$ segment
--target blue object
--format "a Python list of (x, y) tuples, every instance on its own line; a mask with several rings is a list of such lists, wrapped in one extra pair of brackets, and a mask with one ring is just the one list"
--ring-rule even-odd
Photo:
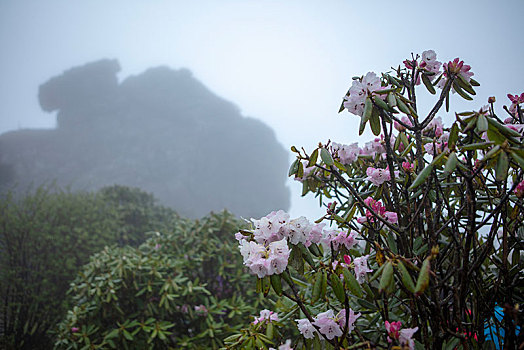
[[(485, 340), (487, 341), (491, 340), (494, 343), (495, 349), (499, 350), (501, 349), (500, 344), (503, 344), (503, 340), (505, 335), (505, 332), (503, 328), (497, 328), (492, 320), (489, 321), (491, 322), (487, 322), (484, 330)], [(504, 315), (503, 312), (503, 308), (499, 306), (495, 306), (495, 317), (499, 323), (502, 323)], [(516, 328), (516, 335), (520, 334), (520, 328), (518, 325)]]

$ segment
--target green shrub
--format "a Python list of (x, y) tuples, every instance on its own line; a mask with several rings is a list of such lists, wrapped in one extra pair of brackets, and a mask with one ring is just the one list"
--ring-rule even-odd
[(153, 229), (163, 229), (176, 215), (170, 210), (156, 205), (152, 196), (136, 189), (114, 186), (103, 189), (98, 193), (72, 193), (53, 188), (39, 188), (33, 193), (22, 198), (16, 198), (9, 192), (0, 199), (0, 305), (0, 347), (24, 349), (50, 348), (52, 342), (46, 332), (63, 316), (67, 308), (65, 298), (70, 282), (83, 264), (88, 262), (90, 255), (108, 245), (117, 244), (137, 244), (145, 240), (144, 232)]
[(60, 349), (103, 348), (132, 349), (159, 348), (218, 348), (223, 345), (221, 340), (230, 335), (248, 320), (248, 316), (257, 312), (260, 300), (253, 291), (254, 283), (242, 266), (242, 261), (236, 252), (238, 244), (231, 234), (244, 224), (225, 211), (220, 214), (213, 214), (200, 220), (178, 220), (169, 234), (154, 233), (141, 247), (107, 248), (92, 257), (90, 263), (85, 266), (73, 283), (70, 291), (74, 304), (58, 327), (58, 339), (55, 346)]

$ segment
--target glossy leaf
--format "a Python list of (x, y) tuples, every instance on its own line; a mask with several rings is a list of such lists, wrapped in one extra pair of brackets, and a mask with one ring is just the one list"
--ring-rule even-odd
[(416, 188), (425, 182), (430, 175), (433, 169), (433, 164), (429, 164), (418, 174), (414, 181), (409, 188), (410, 192)]

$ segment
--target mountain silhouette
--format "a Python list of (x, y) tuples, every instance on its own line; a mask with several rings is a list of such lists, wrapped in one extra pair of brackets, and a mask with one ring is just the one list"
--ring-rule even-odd
[(0, 134), (0, 190), (14, 189), (18, 193), (41, 184), (55, 181), (58, 186), (68, 186), (73, 190), (96, 190), (104, 186), (116, 184), (140, 188), (155, 195), (162, 203), (189, 217), (197, 217), (226, 208), (236, 214), (245, 217), (260, 217), (275, 209), (288, 209), (290, 193), (285, 184), (288, 165), (288, 154), (277, 141), (273, 131), (261, 121), (243, 116), (235, 105), (213, 93), (184, 69), (175, 70), (167, 67), (152, 68), (139, 75), (128, 77), (119, 84), (117, 75), (120, 69), (118, 61), (105, 59), (68, 70), (40, 85), (38, 97), (42, 109), (47, 112), (57, 112), (57, 128), (52, 130), (20, 130)]

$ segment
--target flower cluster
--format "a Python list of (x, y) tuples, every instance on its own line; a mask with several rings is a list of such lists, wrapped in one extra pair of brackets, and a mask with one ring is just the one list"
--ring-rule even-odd
[(510, 118), (510, 122), (515, 120), (513, 119), (518, 118), (517, 113), (517, 108), (520, 104), (524, 103), (524, 93), (523, 93), (519, 96), (517, 93), (516, 95), (508, 94), (507, 96), (510, 100), (512, 102), (508, 110), (514, 117), (514, 118)]
[(349, 250), (356, 244), (356, 233), (345, 231), (324, 229), (325, 223), (317, 224), (310, 223), (308, 219), (303, 216), (292, 220), (287, 212), (279, 210), (259, 219), (251, 219), (254, 226), (252, 234), (253, 240), (248, 240), (247, 236), (240, 232), (235, 235), (239, 243), (239, 248), (243, 258), (244, 265), (248, 266), (252, 272), (260, 278), (270, 275), (282, 273), (287, 267), (290, 251), (289, 244), (293, 245), (302, 244), (307, 247), (314, 243), (317, 244), (321, 243), (325, 248), (338, 250), (342, 246)]
[(411, 350), (415, 349), (414, 348), (414, 341), (412, 338), (413, 334), (418, 330), (418, 327), (401, 329), (402, 325), (401, 321), (394, 322), (390, 322), (386, 320), (385, 323), (385, 327), (388, 334), (388, 338), (387, 339), (389, 343), (393, 342), (394, 340), (399, 342), (402, 347), (407, 347)]
[[(336, 337), (342, 336), (343, 332), (342, 330), (346, 327), (346, 310), (342, 309), (336, 316), (332, 309), (317, 315), (312, 323), (307, 319), (297, 319), (297, 325), (300, 332), (306, 339), (311, 339), (319, 332), (324, 335), (328, 339), (332, 339)], [(353, 310), (349, 308), (348, 322), (347, 326), (348, 330), (348, 335), (353, 330), (355, 321), (360, 317), (361, 313), (355, 314)]]
[(254, 321), (252, 323), (255, 325), (261, 323), (269, 323), (275, 321), (279, 321), (278, 313), (265, 309), (261, 311), (260, 312), (260, 316), (258, 317), (254, 317)]
[(345, 99), (344, 106), (349, 112), (362, 117), (364, 110), (364, 106), (366, 98), (376, 91), (381, 90), (387, 88), (381, 86), (381, 81), (374, 72), (369, 72), (360, 80), (354, 80), (350, 89), (349, 90), (349, 95)]
[[(287, 339), (285, 343), (280, 345), (278, 348), (278, 350), (293, 350), (293, 348), (291, 346), (291, 340), (289, 339)], [(271, 347), (267, 350), (275, 350), (275, 349)]]
[[(387, 211), (381, 202), (376, 200), (371, 197), (369, 197), (364, 200), (364, 203), (371, 207), (372, 211), (379, 216), (391, 223), (394, 224), (398, 222), (398, 218), (397, 213)], [(365, 216), (357, 218), (357, 222), (361, 224), (368, 222), (376, 222), (377, 220), (375, 216), (374, 216), (372, 212), (366, 209)]]
[(245, 265), (249, 267), (252, 273), (256, 274), (260, 279), (268, 275), (279, 274), (283, 272), (287, 267), (290, 250), (285, 239), (273, 242), (266, 246), (255, 242), (242, 239), (240, 243), (240, 250)]
[(353, 262), (354, 266), (355, 276), (358, 283), (361, 284), (365, 281), (366, 274), (372, 272), (373, 270), (368, 267), (368, 261), (369, 255), (359, 257), (355, 258)]
[[(385, 182), (391, 180), (391, 173), (388, 167), (384, 169), (369, 167), (368, 167), (366, 171), (367, 176), (369, 176), (365, 179), (371, 182), (376, 186), (379, 186)], [(397, 178), (399, 176), (399, 172), (394, 170), (394, 174)]]

